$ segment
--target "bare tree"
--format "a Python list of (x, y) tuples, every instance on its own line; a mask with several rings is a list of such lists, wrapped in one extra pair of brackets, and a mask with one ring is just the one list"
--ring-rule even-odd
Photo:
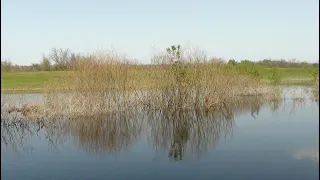
[(57, 70), (65, 70), (70, 62), (71, 58), (71, 51), (70, 53), (69, 49), (65, 49), (65, 50), (61, 48), (59, 49), (53, 48), (49, 56), (49, 60), (54, 64), (55, 64)]

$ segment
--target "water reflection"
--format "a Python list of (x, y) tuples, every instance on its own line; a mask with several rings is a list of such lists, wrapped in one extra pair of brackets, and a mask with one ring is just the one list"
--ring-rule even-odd
[(257, 97), (243, 97), (225, 102), (218, 110), (212, 111), (205, 109), (196, 109), (187, 111), (178, 109), (174, 111), (166, 108), (158, 110), (149, 110), (143, 109), (114, 113), (107, 116), (73, 117), (61, 117), (53, 119), (37, 119), (17, 118), (1, 119), (1, 145), (15, 147), (21, 145), (24, 139), (35, 135), (41, 132), (45, 133), (45, 137), (50, 141), (48, 142), (58, 148), (57, 144), (64, 143), (67, 138), (73, 139), (75, 145), (86, 152), (96, 154), (114, 154), (129, 148), (135, 144), (144, 133), (149, 138), (149, 142), (157, 152), (162, 152), (168, 155), (169, 159), (173, 161), (183, 160), (190, 157), (200, 158), (204, 154), (211, 148), (214, 148), (218, 142), (232, 136), (234, 127), (234, 118), (245, 113), (250, 113), (254, 119), (258, 115), (263, 106), (268, 106), (275, 112), (284, 101), (280, 100), (276, 100), (266, 101), (265, 99)]
[(35, 128), (34, 124), (27, 123), (21, 120), (13, 120), (9, 121), (5, 119), (1, 119), (1, 147), (13, 148), (12, 149), (13, 151), (17, 151), (20, 149), (25, 149), (25, 138), (26, 140), (28, 136), (30, 136), (34, 135), (37, 130)]
[(74, 140), (79, 147), (87, 152), (92, 153), (99, 153), (97, 154), (106, 153), (116, 153), (124, 149), (126, 149), (136, 141), (137, 141), (141, 134), (143, 122), (141, 118), (140, 113), (128, 112), (123, 112), (119, 114), (111, 114), (107, 116), (85, 117), (78, 117), (70, 120), (66, 122), (64, 129), (64, 135), (70, 135), (74, 137)]
[(293, 153), (293, 157), (297, 159), (302, 159), (307, 158), (314, 161), (318, 163), (319, 161), (319, 148), (307, 148), (305, 149), (301, 149)]
[(204, 111), (176, 111), (172, 112), (160, 111), (153, 112), (149, 114), (149, 126), (151, 130), (150, 140), (156, 150), (164, 151), (168, 151), (168, 155), (171, 160), (183, 160), (185, 156), (189, 153), (189, 155), (196, 155), (196, 157), (200, 157), (203, 153), (207, 151), (209, 147), (213, 147), (217, 142), (221, 136), (226, 135), (232, 132), (233, 119), (221, 113), (208, 113)]
[(226, 139), (229, 134), (232, 137), (234, 125), (234, 117), (249, 112), (255, 118), (259, 113), (261, 107), (266, 104), (266, 100), (260, 97), (243, 97), (241, 98), (233, 99), (224, 103), (218, 110), (211, 112), (208, 110), (202, 110), (196, 109), (189, 111), (176, 110), (172, 111), (169, 109), (164, 109), (149, 112), (149, 126), (151, 130), (150, 136), (150, 142), (157, 151), (164, 152), (168, 152), (168, 157), (174, 161), (183, 160), (186, 156), (191, 157), (200, 158), (203, 154), (207, 152), (209, 148), (214, 148), (217, 143), (222, 139)]

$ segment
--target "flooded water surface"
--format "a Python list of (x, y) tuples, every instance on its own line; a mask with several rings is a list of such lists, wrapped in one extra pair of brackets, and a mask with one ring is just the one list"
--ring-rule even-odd
[[(303, 100), (289, 96), (283, 100), (266, 102), (251, 98), (244, 102), (236, 104), (227, 104), (225, 108), (218, 112), (195, 111), (169, 111), (155, 110), (151, 112), (140, 110), (111, 114), (107, 116), (85, 117), (78, 117), (74, 119), (67, 119), (60, 118), (42, 123), (38, 121), (33, 122), (17, 121), (12, 124), (7, 124), (5, 119), (1, 118), (1, 175), (2, 179), (21, 179), (25, 180), (44, 179), (72, 179), (76, 180), (87, 179), (185, 179), (260, 179), (289, 179), (310, 180), (319, 178), (319, 104), (309, 97)], [(23, 101), (42, 101), (42, 95), (29, 95)], [(13, 103), (17, 102), (19, 98), (12, 98)]]

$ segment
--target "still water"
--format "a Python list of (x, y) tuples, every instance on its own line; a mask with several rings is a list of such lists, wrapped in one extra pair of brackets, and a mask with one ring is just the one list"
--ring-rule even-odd
[[(166, 113), (161, 111), (149, 113), (145, 112), (129, 112), (119, 115), (111, 115), (107, 117), (80, 118), (75, 121), (65, 121), (57, 122), (52, 127), (42, 128), (38, 125), (21, 124), (14, 126), (1, 127), (1, 179), (72, 179), (76, 180), (87, 179), (244, 179), (293, 179), (306, 180), (319, 178), (319, 105), (313, 99), (295, 100), (289, 97), (280, 102), (265, 102), (249, 101), (243, 104), (234, 105), (223, 113), (179, 112)], [(31, 95), (32, 99), (42, 95)]]

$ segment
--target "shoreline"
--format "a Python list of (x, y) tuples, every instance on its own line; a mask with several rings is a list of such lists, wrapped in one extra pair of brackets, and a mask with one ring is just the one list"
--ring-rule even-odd
[[(1, 94), (15, 94), (36, 93), (46, 93), (44, 92), (48, 89), (44, 88), (2, 88), (1, 86)], [(313, 85), (313, 81), (312, 78), (286, 78), (282, 80), (282, 82), (278, 85), (287, 86), (311, 86)], [(260, 82), (264, 83), (269, 84), (269, 81), (265, 79), (264, 79)]]

